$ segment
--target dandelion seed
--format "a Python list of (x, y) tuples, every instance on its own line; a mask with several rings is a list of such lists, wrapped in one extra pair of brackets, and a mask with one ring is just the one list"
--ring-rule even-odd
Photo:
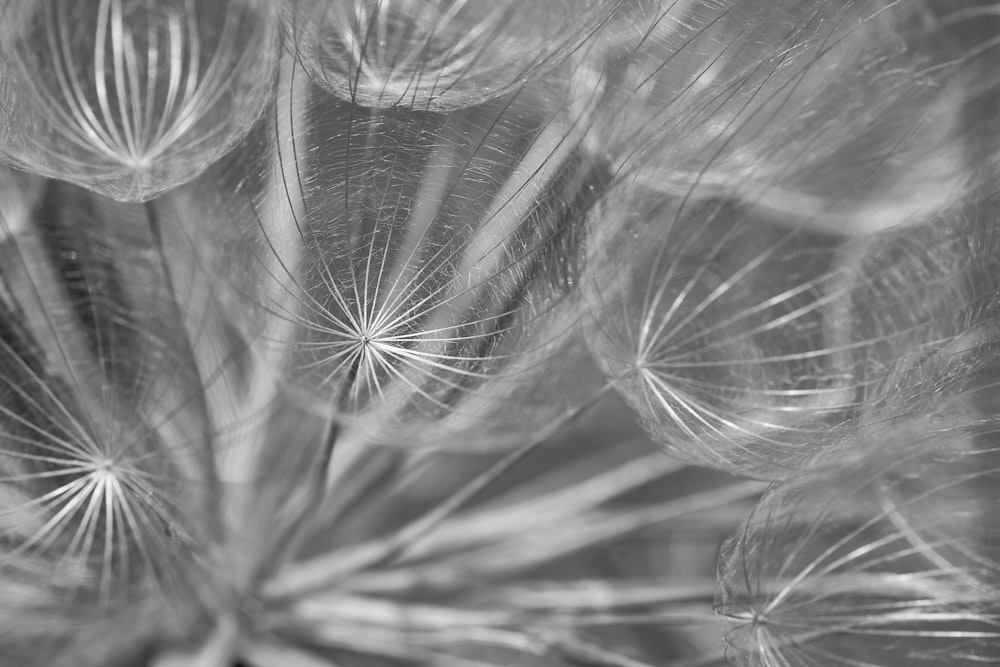
[(868, 234), (911, 221), (918, 222), (948, 209), (989, 180), (992, 173), (969, 161), (963, 147), (968, 120), (965, 108), (970, 98), (995, 94), (993, 80), (980, 74), (993, 69), (998, 48), (991, 30), (956, 32), (977, 17), (945, 3), (841, 3), (792, 1), (778, 2), (636, 4), (580, 54), (576, 86), (603, 95), (599, 140), (625, 178), (678, 200), (733, 199), (776, 220), (789, 219), (839, 234)]
[[(660, 170), (654, 163), (673, 150), (674, 128), (664, 127), (667, 144), (656, 148), (659, 158), (640, 151), (624, 158), (611, 192), (595, 211), (589, 239), (589, 281), (584, 281), (594, 319), (588, 341), (607, 373), (655, 437), (673, 454), (740, 473), (769, 478), (784, 478), (831, 440), (842, 440), (886, 403), (896, 403), (889, 411), (912, 410), (899, 396), (932, 398), (927, 384), (944, 379), (950, 355), (985, 368), (993, 356), (961, 355), (958, 351), (978, 336), (993, 341), (993, 244), (993, 195), (975, 184), (987, 171), (968, 167), (955, 127), (964, 97), (952, 98), (936, 90), (911, 125), (905, 116), (889, 115), (902, 134), (887, 153), (884, 143), (872, 147), (883, 155), (869, 158), (846, 136), (858, 129), (850, 119), (825, 118), (821, 132), (806, 125), (773, 124), (774, 133), (790, 132), (770, 162), (755, 124), (782, 112), (766, 104), (788, 105), (812, 124), (812, 109), (827, 93), (812, 86), (809, 71), (827, 56), (814, 54), (807, 43), (801, 56), (796, 49), (780, 64), (765, 60), (747, 81), (739, 69), (730, 84), (694, 95), (705, 104), (719, 104), (713, 119), (735, 104), (733, 123), (720, 135), (705, 134), (706, 162)], [(951, 155), (942, 164), (962, 187), (912, 218), (908, 204), (891, 206), (895, 219), (878, 222), (885, 202), (869, 198), (869, 181), (830, 185), (824, 174), (853, 176), (872, 168), (880, 177), (915, 163), (902, 159), (909, 141), (916, 150)], [(848, 42), (889, 20), (881, 14), (858, 23), (845, 20), (826, 39)], [(794, 205), (813, 197), (793, 183), (798, 181), (829, 196), (820, 207)], [(743, 150), (761, 163), (729, 172), (734, 154)], [(871, 130), (881, 138), (892, 137), (881, 111), (873, 115)], [(911, 82), (921, 55), (907, 58), (910, 69), (884, 71)], [(964, 69), (941, 79), (942, 89), (965, 85)], [(897, 202), (900, 193), (880, 187), (876, 194)], [(898, 173), (908, 186), (922, 181), (919, 174)], [(909, 106), (913, 100), (901, 90), (895, 103)], [(839, 164), (833, 148), (858, 164)], [(930, 356), (942, 363), (938, 371), (927, 370)], [(746, 99), (727, 97), (749, 86)], [(910, 392), (902, 376), (921, 385)], [(859, 73), (849, 67), (843, 74), (850, 81)], [(979, 54), (997, 57), (993, 44)], [(755, 194), (739, 190), (751, 180)], [(841, 129), (845, 143), (830, 140)], [(700, 152), (687, 145), (685, 159)]]
[[(214, 511), (209, 418), (198, 399), (202, 383), (175, 330), (158, 325), (177, 314), (160, 268), (136, 260), (151, 251), (151, 239), (133, 231), (130, 238), (112, 231), (116, 222), (78, 190), (57, 183), (34, 189), (37, 197), (6, 208), (0, 265), (2, 324), (0, 339), (0, 579), (6, 594), (0, 602), (0, 620), (13, 664), (29, 664), (29, 659), (64, 665), (65, 657), (76, 653), (83, 662), (101, 663), (138, 638), (186, 633), (196, 616), (180, 613), (198, 578), (196, 562)], [(121, 632), (104, 646), (94, 645), (92, 632)], [(8, 214), (31, 217), (6, 223)]]
[(0, 151), (15, 166), (48, 176), (68, 180), (120, 200), (147, 200), (192, 178), (230, 149), (262, 112), (271, 84), (270, 73), (277, 58), (278, 46), (275, 22), (265, 4), (249, 0), (226, 2), (123, 0), (89, 0), (83, 3), (58, 0), (7, 2), (0, 17), (5, 29), (0, 72), (4, 129), (0, 134)]
[(866, 433), (894, 451), (879, 464), (851, 468), (823, 477), (810, 476), (772, 488), (722, 555), (720, 607), (727, 627), (726, 637), (739, 664), (768, 666), (799, 665), (972, 665), (993, 662), (1000, 652), (995, 510), (996, 451), (989, 442), (995, 429), (985, 436), (917, 418)]
[(432, 111), (449, 111), (477, 105), (520, 89), (564, 60), (625, 3), (621, 1), (565, 0), (542, 3), (514, 0), (487, 2), (480, 0), (432, 0), (427, 2), (378, 0), (286, 0), (285, 21), (297, 55), (314, 81), (335, 95), (364, 107), (401, 107)]
[(674, 203), (657, 196), (634, 212), (626, 223), (631, 235), (598, 244), (599, 261), (607, 268), (595, 275), (589, 291), (598, 314), (590, 341), (604, 368), (656, 438), (676, 455), (747, 474), (783, 478), (829, 443), (850, 437), (855, 427), (871, 420), (929, 408), (993, 363), (996, 324), (994, 230), (995, 206), (987, 204), (915, 227), (883, 233), (858, 242), (799, 228), (786, 229), (726, 201), (703, 204), (680, 216)]
[[(586, 353), (571, 331), (579, 314), (574, 308), (579, 222), (597, 196), (603, 175), (601, 162), (579, 149), (580, 127), (542, 90), (524, 89), (506, 99), (446, 115), (406, 110), (360, 110), (316, 88), (293, 61), (282, 71), (277, 109), (257, 154), (245, 152), (232, 167), (257, 159), (258, 175), (239, 201), (215, 210), (232, 221), (230, 230), (202, 230), (195, 208), (226, 200), (203, 190), (186, 200), (170, 195), (163, 208), (193, 235), (224, 234), (234, 238), (242, 255), (205, 261), (222, 270), (221, 280), (246, 294), (246, 301), (233, 301), (230, 317), (283, 368), (284, 377), (316, 403), (318, 411), (355, 424), (376, 440), (440, 445), (473, 432), (479, 447), (494, 441), (515, 442), (528, 432), (547, 428), (601, 387), (585, 378), (568, 391), (563, 374)], [(510, 429), (511, 418), (522, 422), (524, 430)]]

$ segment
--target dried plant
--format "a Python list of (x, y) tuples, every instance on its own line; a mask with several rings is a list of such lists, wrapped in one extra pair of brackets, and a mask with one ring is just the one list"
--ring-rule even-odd
[(997, 659), (996, 393), (1000, 252), (996, 111), (1000, 106), (1000, 5), (990, 1), (714, 0), (282, 0), (0, 0), (0, 310), (0, 666), (135, 667), (499, 666), (704, 667), (726, 663), (778, 667), (988, 664)]

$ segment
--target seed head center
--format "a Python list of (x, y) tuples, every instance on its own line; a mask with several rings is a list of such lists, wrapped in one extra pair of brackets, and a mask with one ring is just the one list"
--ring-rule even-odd
[(106, 482), (118, 477), (118, 474), (116, 462), (110, 458), (104, 458), (93, 461), (92, 470), (91, 474), (95, 479)]

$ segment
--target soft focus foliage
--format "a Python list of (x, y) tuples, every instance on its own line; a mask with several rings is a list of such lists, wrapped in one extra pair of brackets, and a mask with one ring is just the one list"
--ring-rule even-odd
[(281, 0), (0, 0), (0, 283), (0, 667), (330, 667), (665, 666), (866, 667), (991, 664), (1000, 661), (996, 497), (1000, 279), (999, 6), (995, 0)]

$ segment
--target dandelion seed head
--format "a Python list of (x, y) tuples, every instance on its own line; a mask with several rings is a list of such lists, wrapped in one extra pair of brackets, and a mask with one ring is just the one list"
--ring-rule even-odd
[(762, 667), (981, 664), (997, 659), (996, 386), (1000, 240), (993, 131), (998, 51), (996, 2), (775, 0), (431, 0), (228, 0), (0, 0), (0, 154), (22, 173), (0, 173), (0, 665), (87, 667), (114, 665), (417, 665), (483, 667), (524, 662), (619, 667), (737, 663)]

